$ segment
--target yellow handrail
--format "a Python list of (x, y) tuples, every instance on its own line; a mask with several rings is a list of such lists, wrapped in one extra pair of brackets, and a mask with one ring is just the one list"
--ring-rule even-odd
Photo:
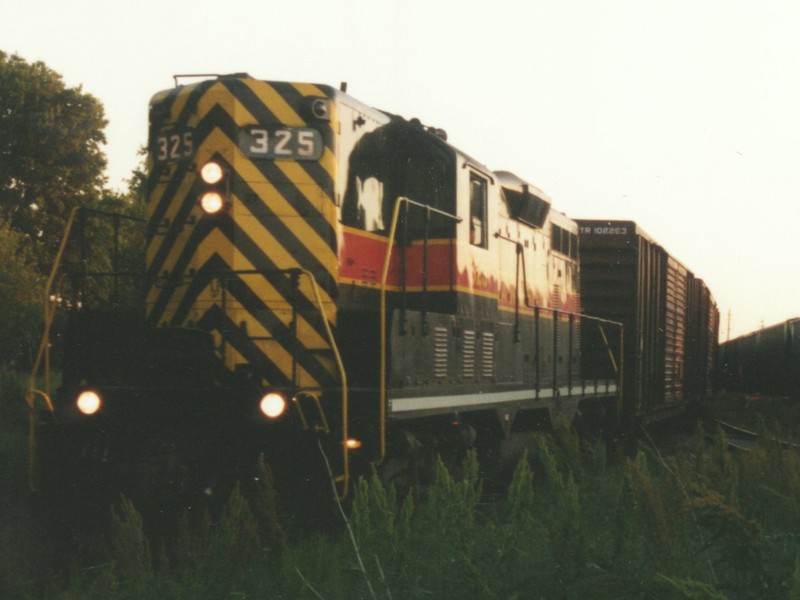
[(385, 459), (386, 449), (386, 408), (387, 404), (386, 391), (386, 291), (388, 274), (401, 205), (405, 203), (411, 206), (415, 206), (460, 222), (460, 218), (455, 215), (446, 212), (401, 196), (395, 202), (389, 234), (387, 241), (387, 247), (381, 279), (380, 300), (380, 388), (379, 392), (380, 412), (380, 460)]
[(343, 466), (343, 489), (340, 495), (340, 499), (344, 499), (347, 495), (349, 486), (349, 457), (346, 442), (348, 438), (348, 386), (346, 373), (339, 349), (329, 323), (317, 282), (311, 272), (301, 268), (299, 272), (309, 278), (314, 296), (320, 312), (323, 318), (323, 322), (328, 340), (336, 362), (342, 388), (342, 438)]
[[(36, 396), (42, 398), (47, 409), (51, 414), (55, 411), (51, 396), (50, 339), (50, 332), (55, 314), (53, 307), (54, 301), (51, 297), (66, 247), (72, 231), (76, 216), (81, 208), (77, 206), (72, 208), (66, 225), (64, 234), (55, 258), (44, 292), (44, 327), (43, 336), (30, 374), (28, 389), (25, 395), (25, 400), (29, 408), (29, 462), (28, 483), (31, 491), (36, 491), (35, 473), (36, 469), (36, 423), (38, 416), (38, 410), (36, 404)], [(44, 360), (44, 390), (37, 389), (37, 378)]]
[(33, 408), (37, 377), (43, 359), (45, 364), (45, 383), (44, 381), (46, 403), (49, 411), (54, 413), (54, 408), (49, 397), (51, 382), (49, 341), (50, 331), (55, 313), (51, 306), (54, 301), (51, 297), (67, 244), (70, 237), (76, 216), (82, 207), (77, 206), (72, 208), (66, 225), (64, 234), (55, 258), (46, 286), (44, 294), (44, 332), (29, 379), (29, 391), (26, 395), (26, 400), (31, 408)]

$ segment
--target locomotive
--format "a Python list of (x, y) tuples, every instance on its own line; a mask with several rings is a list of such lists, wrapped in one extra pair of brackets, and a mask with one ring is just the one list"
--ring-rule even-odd
[[(323, 85), (264, 81), (233, 73), (158, 92), (151, 100), (143, 272), (132, 303), (121, 302), (115, 288), (122, 273), (107, 266), (92, 270), (86, 242), (75, 260), (68, 260), (69, 234), (50, 282), (65, 270), (74, 297), (47, 292), (70, 309), (62, 340), (62, 382), (56, 393), (34, 389), (29, 393), (39, 468), (75, 489), (120, 490), (136, 499), (164, 498), (180, 503), (246, 476), (260, 456), (271, 466), (276, 482), (307, 495), (330, 476), (344, 497), (353, 476), (371, 465), (395, 461), (414, 466), (419, 451), (452, 441), (467, 445), (581, 415), (652, 412), (638, 399), (644, 385), (623, 394), (624, 372), (643, 373), (625, 352), (646, 334), (615, 313), (585, 316), (586, 291), (603, 295), (597, 284), (581, 283), (580, 224), (554, 209), (546, 193), (510, 172), (493, 171), (447, 142), (445, 131), (362, 104), (342, 90)], [(104, 289), (100, 277), (114, 277), (114, 294), (92, 301), (89, 291)], [(45, 360), (51, 345), (48, 332), (41, 348)], [(713, 300), (706, 294), (706, 318), (713, 313)], [(83, 226), (70, 231), (74, 238), (86, 234)]]
[(720, 344), (719, 369), (718, 375), (720, 387), (730, 390), (800, 398), (800, 319), (793, 318), (785, 321), (738, 337)]

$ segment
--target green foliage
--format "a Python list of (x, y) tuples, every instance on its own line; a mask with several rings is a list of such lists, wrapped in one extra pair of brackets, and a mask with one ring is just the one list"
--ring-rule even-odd
[(567, 580), (574, 579), (585, 562), (585, 548), (581, 539), (581, 503), (578, 486), (571, 471), (562, 474), (558, 468), (556, 459), (548, 443), (542, 438), (539, 447), (539, 456), (549, 483), (552, 499), (543, 512), (545, 523), (548, 529), (558, 577)]
[[(20, 57), (0, 52), (0, 307), (0, 366), (9, 364), (30, 368), (42, 335), (44, 291), (72, 209), (77, 206), (138, 217), (144, 214), (142, 167), (133, 170), (129, 191), (123, 194), (106, 190), (104, 172), (106, 160), (102, 150), (106, 122), (100, 102), (79, 87), (66, 87), (60, 75), (41, 62), (29, 63)], [(144, 267), (144, 248), (142, 231), (130, 227), (131, 220), (123, 220), (120, 229), (108, 223), (83, 230), (86, 245), (73, 244), (64, 257), (66, 270), (83, 271), (141, 273)], [(54, 295), (74, 301), (79, 288), (84, 299), (98, 297), (107, 300), (138, 296), (131, 278), (90, 278), (79, 282), (73, 275), (59, 280)]]
[(20, 372), (7, 366), (0, 365), (0, 431), (17, 434), (27, 433), (28, 417), (28, 407), (24, 401), (24, 397), (28, 384), (27, 378)]
[(111, 546), (117, 572), (121, 578), (131, 582), (144, 583), (149, 582), (153, 576), (153, 569), (149, 542), (145, 535), (141, 516), (129, 500), (122, 498), (120, 504), (119, 510), (112, 510), (111, 525)]
[(482, 490), (482, 483), (478, 475), (479, 470), (476, 451), (472, 450), (467, 455), (463, 464), (461, 481), (457, 480), (451, 475), (441, 459), (437, 459), (434, 472), (434, 481), (428, 494), (426, 515), (430, 525), (439, 533), (472, 526), (475, 516), (475, 508), (480, 498)]
[(556, 447), (558, 448), (560, 457), (565, 469), (569, 471), (573, 477), (580, 481), (583, 479), (584, 469), (584, 462), (582, 456), (581, 441), (575, 431), (565, 422), (561, 422), (556, 425), (553, 435), (553, 439)]
[(388, 540), (392, 545), (408, 536), (411, 517), (413, 513), (413, 497), (407, 493), (400, 511), (394, 486), (386, 487), (381, 480), (374, 468), (369, 479), (360, 478), (356, 484), (355, 491), (351, 512), (351, 525), (359, 542), (374, 542), (381, 539)]
[(789, 594), (789, 600), (800, 600), (800, 560), (796, 560), (796, 564), (792, 579), (792, 585)]
[(249, 497), (253, 514), (258, 524), (258, 531), (260, 539), (264, 541), (267, 548), (278, 558), (286, 549), (287, 545), (286, 535), (278, 517), (273, 475), (269, 464), (262, 455), (258, 462), (254, 493)]
[(528, 454), (527, 450), (519, 461), (515, 469), (509, 486), (505, 505), (507, 513), (507, 518), (511, 523), (523, 525), (529, 522), (535, 514), (533, 476), (528, 459)]
[(674, 537), (664, 503), (664, 498), (651, 475), (647, 459), (645, 453), (639, 452), (634, 460), (628, 460), (626, 464), (629, 490), (633, 503), (633, 517), (636, 521), (635, 529), (643, 535), (647, 536), (649, 543), (643, 544), (655, 569), (660, 565), (671, 567), (673, 552)]
[(232, 493), (225, 507), (220, 521), (207, 538), (204, 558), (199, 567), (193, 570), (193, 578), (200, 573), (204, 574), (202, 587), (207, 591), (207, 597), (212, 598), (222, 597), (228, 587), (255, 557), (261, 548), (257, 533), (258, 524), (247, 502), (237, 487)]
[(705, 495), (691, 499), (689, 507), (697, 518), (699, 525), (710, 533), (710, 540), (707, 549), (718, 556), (719, 565), (730, 570), (730, 575), (739, 587), (766, 585), (762, 555), (763, 545), (763, 530), (759, 521), (746, 519), (736, 508), (726, 503), (722, 495), (712, 491)]
[[(167, 559), (153, 560), (133, 508), (125, 505), (115, 517), (111, 561), (108, 565), (74, 578), (72, 591), (53, 597), (168, 598), (276, 597), (307, 599), (482, 598), (486, 599), (563, 597), (577, 599), (645, 598), (723, 600), (800, 597), (800, 521), (790, 508), (797, 491), (798, 450), (771, 445), (754, 452), (733, 454), (719, 443), (698, 446), (665, 459), (642, 452), (618, 465), (607, 465), (599, 450), (570, 453), (562, 440), (540, 436), (537, 461), (519, 460), (503, 499), (484, 499), (476, 455), (470, 453), (460, 469), (449, 471), (439, 459), (430, 486), (400, 498), (375, 472), (355, 484), (349, 518), (358, 543), (358, 557), (347, 535), (325, 534), (272, 544), (276, 524), (265, 526), (269, 503), (258, 490), (246, 500), (236, 489), (219, 521), (207, 517), (190, 524), (185, 520), (178, 544)], [(572, 473), (574, 467), (582, 472), (579, 481)]]
[[(88, 210), (80, 212), (65, 249), (60, 268), (68, 276), (60, 290), (60, 296), (70, 303), (80, 300), (84, 306), (93, 307), (110, 303), (135, 306), (140, 302), (140, 285), (143, 277), (145, 261), (145, 227), (140, 208), (120, 196), (107, 193), (100, 205), (101, 211)], [(116, 273), (116, 277), (107, 274)]]
[(65, 87), (62, 77), (41, 62), (29, 63), (20, 57), (0, 52), (0, 223), (24, 234), (36, 242), (35, 247), (40, 266), (50, 265), (67, 216), (73, 205), (94, 205), (100, 197), (105, 180), (103, 174), (106, 162), (101, 146), (105, 141), (103, 130), (106, 124), (103, 108), (97, 99), (78, 88)]
[(39, 341), (43, 316), (42, 304), (45, 279), (35, 267), (30, 244), (23, 235), (11, 229), (9, 224), (0, 225), (0, 307), (0, 366), (7, 365), (30, 365), (36, 352)]
[(714, 467), (716, 475), (716, 479), (724, 484), (724, 489), (720, 490), (729, 503), (737, 506), (738, 504), (739, 470), (728, 447), (726, 436), (719, 426), (715, 436), (714, 449), (714, 457), (715, 455)]
[(656, 580), (662, 589), (665, 595), (670, 592), (669, 596), (677, 599), (696, 600), (727, 600), (726, 596), (722, 594), (707, 584), (689, 579), (680, 579), (663, 575), (658, 575)]

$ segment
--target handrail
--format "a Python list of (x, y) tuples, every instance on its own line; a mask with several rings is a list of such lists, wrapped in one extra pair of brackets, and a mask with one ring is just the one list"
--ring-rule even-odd
[[(28, 388), (25, 395), (25, 399), (29, 409), (29, 449), (28, 472), (28, 484), (31, 491), (36, 491), (35, 473), (36, 465), (36, 423), (38, 412), (35, 399), (38, 395), (45, 401), (45, 405), (51, 414), (55, 411), (50, 395), (51, 389), (50, 350), (50, 333), (55, 313), (51, 306), (51, 294), (72, 229), (75, 219), (80, 207), (72, 207), (65, 229), (64, 235), (59, 246), (52, 269), (47, 281), (44, 294), (44, 330), (41, 342), (31, 369)], [(44, 390), (37, 389), (36, 385), (39, 371), (42, 365), (44, 360), (45, 377)]]
[[(25, 400), (29, 408), (29, 487), (34, 492), (36, 488), (34, 478), (36, 442), (37, 397), (42, 399), (47, 410), (51, 413), (56, 412), (51, 398), (52, 378), (50, 355), (50, 335), (56, 312), (55, 308), (62, 280), (59, 276), (67, 246), (72, 236), (77, 216), (85, 214), (91, 214), (132, 221), (145, 222), (144, 218), (104, 211), (82, 206), (74, 206), (70, 211), (65, 227), (63, 236), (56, 254), (44, 291), (44, 328), (42, 338), (29, 376), (28, 389), (25, 394)], [(37, 389), (37, 379), (44, 364), (44, 390)]]
[(380, 299), (380, 380), (379, 400), (380, 406), (380, 460), (384, 460), (386, 453), (386, 314), (386, 291), (388, 274), (401, 205), (405, 203), (410, 207), (415, 207), (425, 209), (430, 213), (434, 213), (457, 222), (463, 221), (458, 216), (410, 199), (400, 195), (395, 202), (389, 233), (381, 280)]
[[(238, 275), (264, 275), (269, 273), (278, 274), (302, 275), (308, 277), (317, 307), (321, 315), (329, 345), (334, 356), (342, 388), (342, 434), (344, 491), (340, 498), (344, 499), (347, 495), (349, 484), (349, 456), (347, 452), (346, 442), (348, 438), (348, 420), (349, 402), (346, 370), (324, 307), (324, 302), (314, 275), (308, 270), (297, 267), (285, 269), (249, 269), (235, 270), (234, 273)], [(297, 392), (296, 397), (305, 392), (302, 388)], [(297, 384), (293, 380), (293, 385)]]
[[(380, 459), (383, 460), (386, 454), (387, 366), (386, 347), (387, 335), (386, 302), (387, 280), (396, 233), (401, 205), (405, 203), (410, 206), (425, 209), (460, 222), (462, 219), (454, 215), (404, 197), (398, 197), (395, 203), (389, 234), (387, 240), (387, 248), (381, 277), (380, 300), (380, 388), (379, 392), (380, 412)], [(525, 304), (527, 308), (547, 311), (572, 318), (576, 317), (620, 327), (620, 356), (622, 356), (623, 348), (622, 331), (623, 323), (572, 311), (566, 311), (554, 308), (530, 304), (525, 291)], [(622, 411), (622, 390), (623, 382), (622, 359), (618, 366), (611, 356), (612, 365), (617, 375), (617, 416)], [(526, 281), (526, 277), (523, 264), (523, 280)], [(513, 240), (503, 237), (509, 241), (515, 244)]]
[(48, 278), (44, 293), (44, 330), (42, 340), (38, 349), (29, 380), (29, 391), (26, 395), (26, 401), (32, 409), (36, 394), (36, 382), (39, 371), (44, 360), (45, 377), (43, 397), (49, 411), (54, 413), (54, 406), (50, 400), (51, 382), (50, 357), (50, 333), (55, 316), (55, 311), (52, 306), (57, 297), (54, 293), (54, 287), (60, 270), (67, 245), (72, 235), (72, 231), (78, 214), (91, 214), (103, 216), (121, 218), (132, 221), (144, 222), (145, 220), (139, 217), (108, 212), (81, 206), (76, 206), (71, 209), (65, 228), (64, 234), (55, 257), (52, 269)]
[[(409, 205), (428, 210), (459, 222), (463, 219), (454, 215), (404, 197), (398, 197), (395, 203), (387, 242), (387, 246), (381, 278), (380, 297), (380, 388), (379, 392), (380, 414), (380, 460), (384, 460), (386, 453), (387, 366), (386, 347), (387, 336), (386, 297), (388, 275), (395, 238), (401, 205), (405, 203)], [(620, 330), (620, 358), (623, 352), (623, 323), (572, 311), (565, 311), (554, 308), (530, 304), (525, 289), (525, 306), (531, 309), (548, 311), (573, 318), (588, 319), (598, 323), (603, 323), (618, 326)], [(623, 371), (621, 359), (617, 366), (611, 355), (612, 365), (617, 375), (617, 415), (618, 419), (622, 408)], [(497, 236), (516, 244), (512, 239), (499, 235)], [(523, 264), (523, 278), (526, 282), (525, 268)]]
[(599, 331), (607, 350), (612, 367), (617, 375), (617, 404), (616, 408), (617, 426), (619, 426), (619, 418), (622, 411), (624, 398), (623, 394), (624, 390), (624, 324), (620, 322), (609, 321), (595, 317), (587, 317), (600, 322), (614, 324), (619, 326), (619, 341), (620, 345), (619, 354), (620, 359), (618, 365), (615, 359), (605, 332), (602, 327), (597, 327)]
[(336, 341), (329, 323), (317, 282), (312, 273), (305, 269), (298, 269), (297, 272), (308, 277), (311, 284), (313, 293), (322, 317), (323, 323), (331, 350), (334, 356), (339, 374), (342, 390), (342, 438), (343, 466), (343, 489), (339, 499), (343, 499), (347, 496), (349, 485), (349, 456), (346, 443), (348, 438), (348, 388), (346, 371)]
[[(65, 228), (65, 232), (56, 255), (52, 269), (47, 281), (44, 294), (44, 332), (31, 372), (29, 380), (29, 392), (25, 395), (30, 408), (34, 408), (33, 399), (37, 376), (43, 360), (45, 364), (45, 393), (50, 394), (50, 371), (49, 336), (55, 312), (51, 307), (51, 294), (56, 277), (60, 269), (64, 253), (73, 228), (76, 216), (82, 207), (77, 206), (72, 208)], [(54, 408), (51, 402), (47, 402), (47, 406), (50, 412), (54, 412)]]

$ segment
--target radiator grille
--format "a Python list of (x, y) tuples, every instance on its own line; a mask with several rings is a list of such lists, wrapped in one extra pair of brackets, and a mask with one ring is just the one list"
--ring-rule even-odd
[(464, 378), (473, 379), (475, 378), (475, 331), (463, 331), (463, 338), (462, 361), (462, 375)]
[(435, 327), (434, 332), (434, 376), (437, 378), (445, 378), (448, 374), (448, 331), (446, 327)]
[(482, 335), (482, 364), (481, 377), (491, 379), (494, 377), (494, 345), (495, 337), (493, 333), (485, 332)]

